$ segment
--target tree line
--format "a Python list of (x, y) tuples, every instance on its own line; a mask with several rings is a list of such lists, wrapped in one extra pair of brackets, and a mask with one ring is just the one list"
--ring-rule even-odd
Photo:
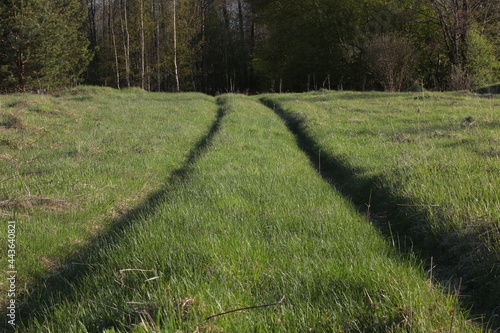
[(500, 81), (500, 3), (495, 0), (97, 0), (0, 0), (0, 92), (49, 90), (81, 83), (111, 86), (120, 88), (136, 86), (151, 91), (199, 91), (212, 94), (227, 92), (307, 91), (321, 89), (340, 89), (401, 91), (417, 86), (440, 90), (472, 89)]

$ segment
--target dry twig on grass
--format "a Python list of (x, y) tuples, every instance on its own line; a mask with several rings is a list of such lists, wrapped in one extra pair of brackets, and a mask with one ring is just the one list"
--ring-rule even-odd
[[(235, 309), (220, 313), (208, 316), (202, 322), (210, 320), (216, 317), (236, 312), (253, 309), (261, 308), (279, 305), (285, 300), (285, 296), (283, 296), (278, 302), (269, 304), (260, 305), (247, 307)], [(200, 322), (196, 327), (198, 332), (199, 327), (201, 324)]]

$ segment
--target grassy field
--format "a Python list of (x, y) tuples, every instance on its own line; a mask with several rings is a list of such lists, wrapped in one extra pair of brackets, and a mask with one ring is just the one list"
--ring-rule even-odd
[[(154, 191), (161, 188), (169, 174), (182, 166), (190, 150), (207, 133), (218, 112), (214, 99), (204, 95), (155, 95), (133, 90), (121, 93), (110, 89), (79, 88), (56, 97), (24, 94), (0, 96), (0, 214), (2, 221), (16, 220), (17, 249), (16, 254), (17, 286), (20, 291), (25, 285), (34, 283), (49, 272), (60, 269), (65, 257), (84, 246), (92, 238), (106, 229), (110, 223), (128, 212)], [(2, 232), (2, 269), (6, 267), (7, 233)], [(2, 294), (5, 289), (5, 278), (1, 277)]]
[(422, 252), (436, 264), (435, 273), (447, 278), (453, 277), (473, 303), (493, 309), (500, 298), (500, 174), (500, 99), (494, 96), (463, 93), (408, 93), (404, 94), (333, 92), (327, 93), (272, 95), (260, 99), (283, 117), (297, 134), (314, 164), (347, 196), (381, 228), (398, 246)]
[[(1, 155), (7, 171), (1, 181), (2, 221), (16, 220), (18, 287), (24, 291), (16, 323), (19, 332), (300, 332), (304, 331), (323, 332), (481, 332), (486, 326), (471, 322), (453, 291), (449, 293), (435, 281), (418, 259), (391, 245), (366, 213), (360, 211), (342, 188), (340, 192), (323, 178), (335, 152), (318, 136), (301, 142), (301, 133), (294, 136), (278, 116), (254, 98), (227, 95), (216, 99), (198, 94), (155, 94), (134, 90), (122, 92), (86, 87), (57, 96), (1, 95)], [(336, 105), (339, 94), (266, 96), (268, 106), (271, 100), (283, 114), (296, 115), (286, 103), (302, 104), (299, 131), (303, 132), (322, 127), (304, 120), (325, 113), (325, 126), (336, 133), (347, 129), (337, 124), (325, 106)], [(316, 166), (306, 146), (321, 147)], [(355, 164), (363, 158), (359, 157), (348, 166), (360, 174), (370, 172)], [(353, 134), (353, 147), (363, 146)], [(2, 240), (2, 253), (7, 253), (6, 238)], [(397, 125), (405, 129), (405, 120)], [(313, 101), (323, 95), (324, 101)]]

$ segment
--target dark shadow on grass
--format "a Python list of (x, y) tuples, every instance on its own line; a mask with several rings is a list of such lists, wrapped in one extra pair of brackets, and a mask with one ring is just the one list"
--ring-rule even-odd
[[(38, 278), (28, 288), (29, 294), (20, 295), (17, 300), (18, 307), (16, 315), (16, 326), (28, 328), (20, 332), (35, 330), (30, 328), (33, 324), (33, 320), (39, 316), (44, 317), (52, 310), (46, 306), (58, 301), (76, 302), (80, 300), (74, 290), (78, 288), (82, 278), (87, 274), (91, 274), (93, 267), (100, 262), (88, 264), (88, 258), (99, 251), (101, 247), (119, 243), (130, 227), (155, 212), (159, 206), (169, 198), (172, 186), (186, 180), (189, 176), (193, 165), (206, 151), (210, 145), (213, 138), (220, 128), (222, 120), (226, 112), (223, 101), (217, 100), (219, 107), (216, 118), (209, 130), (190, 151), (182, 167), (174, 171), (170, 176), (164, 187), (153, 193), (142, 203), (111, 223), (107, 229), (66, 259), (57, 271), (48, 276)], [(88, 328), (89, 332), (100, 332), (106, 328), (112, 327), (113, 323), (103, 322), (93, 323), (93, 327)], [(0, 325), (0, 332), (8, 332), (12, 330), (12, 326), (4, 319)], [(1, 310), (1, 315), (6, 318), (5, 310)], [(135, 315), (131, 312), (130, 316)]]
[[(429, 224), (429, 207), (415, 206), (409, 199), (394, 192), (386, 185), (383, 176), (369, 177), (363, 175), (363, 170), (352, 168), (341, 158), (324, 151), (315, 139), (306, 130), (307, 125), (300, 115), (288, 112), (271, 98), (264, 97), (259, 100), (281, 117), (291, 132), (295, 135), (298, 147), (307, 154), (312, 164), (322, 177), (327, 182), (355, 205), (360, 213), (367, 216), (370, 222), (378, 228), (384, 237), (398, 249), (404, 256), (416, 254), (432, 272), (432, 276), (444, 286), (449, 287), (452, 292), (460, 286), (460, 300), (463, 306), (471, 310), (471, 317), (482, 323), (485, 330), (494, 327), (500, 330), (500, 283), (500, 261), (485, 246), (484, 236), (492, 226), (477, 225), (466, 233), (451, 232), (445, 235), (433, 233)], [(498, 241), (497, 237), (492, 241)]]

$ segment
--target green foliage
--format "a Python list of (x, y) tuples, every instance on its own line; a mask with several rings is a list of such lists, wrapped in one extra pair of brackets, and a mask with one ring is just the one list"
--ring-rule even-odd
[(472, 86), (473, 89), (489, 84), (497, 82), (500, 80), (500, 59), (495, 56), (493, 44), (487, 39), (476, 29), (473, 29), (469, 32), (468, 39), (467, 58), (468, 62), (467, 68), (471, 76)]
[[(440, 29), (430, 18), (435, 14), (423, 2), (405, 1), (348, 1), (250, 1), (260, 23), (266, 27), (266, 33), (262, 39), (258, 40), (253, 63), (262, 80), (261, 89), (278, 91), (278, 81), (283, 85), (282, 90), (316, 90), (320, 88), (333, 89), (380, 89), (382, 77), (394, 77), (394, 67), (374, 69), (374, 51), (369, 42), (376, 36), (396, 35), (403, 40), (404, 52), (401, 47), (386, 47), (386, 54), (398, 55), (403, 65), (398, 76), (410, 79), (412, 75), (425, 80), (427, 86), (438, 87), (442, 84), (447, 74), (446, 69), (442, 64), (446, 55)], [(388, 91), (396, 88), (387, 86)]]
[[(261, 91), (305, 91), (323, 89), (374, 89), (403, 90), (406, 84), (387, 84), (388, 77), (394, 77), (394, 66), (375, 69), (372, 42), (376, 36), (399, 36), (407, 49), (417, 50), (397, 76), (406, 80), (419, 79), (427, 89), (468, 89), (493, 82), (499, 78), (498, 52), (500, 44), (497, 34), (500, 11), (497, 1), (489, 0), (474, 3), (470, 0), (464, 0), (464, 6), (458, 6), (456, 1), (364, 0), (360, 1), (320, 0), (277, 0), (273, 1), (251, 0), (189, 0), (177, 1), (175, 18), (176, 42), (174, 47), (174, 1), (150, 0), (88, 0), (86, 9), (78, 0), (57, 1), (41, 0), (2, 0), (0, 18), (0, 89), (4, 91), (49, 89), (75, 83), (85, 70), (85, 83), (121, 87), (139, 86), (149, 91), (172, 91), (177, 89), (177, 78), (182, 91), (202, 91), (207, 93)], [(401, 46), (388, 48), (401, 51)]]
[(80, 75), (85, 69), (90, 59), (87, 47), (88, 43), (80, 30), (81, 24), (84, 20), (83, 11), (77, 0), (65, 1), (32, 0), (28, 1), (12, 0), (5, 0), (1, 2), (2, 14), (0, 21), (2, 36), (0, 40), (0, 89), (5, 91), (54, 89), (63, 86), (67, 86), (76, 83)]
[[(174, 44), (174, 1), (150, 0), (89, 0), (83, 7), (78, 0), (59, 1), (39, 0), (2, 0), (0, 18), (0, 88), (4, 91), (48, 89), (75, 83), (85, 69), (85, 83), (121, 87), (139, 86), (150, 91), (172, 91), (177, 89), (177, 77), (182, 91), (201, 91), (212, 94), (223, 92), (304, 91), (323, 89), (374, 89), (403, 90), (406, 84), (387, 84), (387, 77), (394, 77), (393, 67), (374, 69), (373, 36), (399, 35), (408, 49), (417, 50), (410, 61), (400, 52), (385, 53), (400, 57), (400, 63), (413, 65), (398, 71), (405, 80), (419, 79), (427, 89), (465, 89), (495, 82), (499, 78), (498, 51), (498, 8), (493, 0), (475, 2), (464, 0), (465, 7), (445, 0), (425, 1), (395, 0), (343, 0), (277, 0), (273, 1), (251, 0), (186, 0), (177, 2), (175, 20), (176, 40)], [(387, 49), (401, 51), (401, 46)]]
[(196, 65), (200, 63), (201, 59), (201, 42), (197, 35), (201, 32), (202, 26), (201, 28), (202, 23), (199, 19), (200, 14), (200, 9), (196, 1), (193, 0), (185, 1), (179, 1), (177, 13), (179, 19), (177, 23), (177, 51), (181, 90), (186, 91), (195, 91), (197, 87), (193, 84), (194, 80), (198, 75)]
[(258, 16), (269, 32), (257, 47), (255, 68), (265, 80), (265, 90), (269, 89), (271, 81), (283, 83), (283, 90), (303, 91), (322, 88), (341, 87), (346, 81), (350, 87), (359, 87), (363, 79), (362, 61), (360, 61), (361, 45), (365, 37), (363, 30), (370, 14), (380, 10), (380, 5), (378, 1), (363, 1), (355, 4), (344, 1), (275, 1), (265, 4), (259, 1), (251, 2)]

